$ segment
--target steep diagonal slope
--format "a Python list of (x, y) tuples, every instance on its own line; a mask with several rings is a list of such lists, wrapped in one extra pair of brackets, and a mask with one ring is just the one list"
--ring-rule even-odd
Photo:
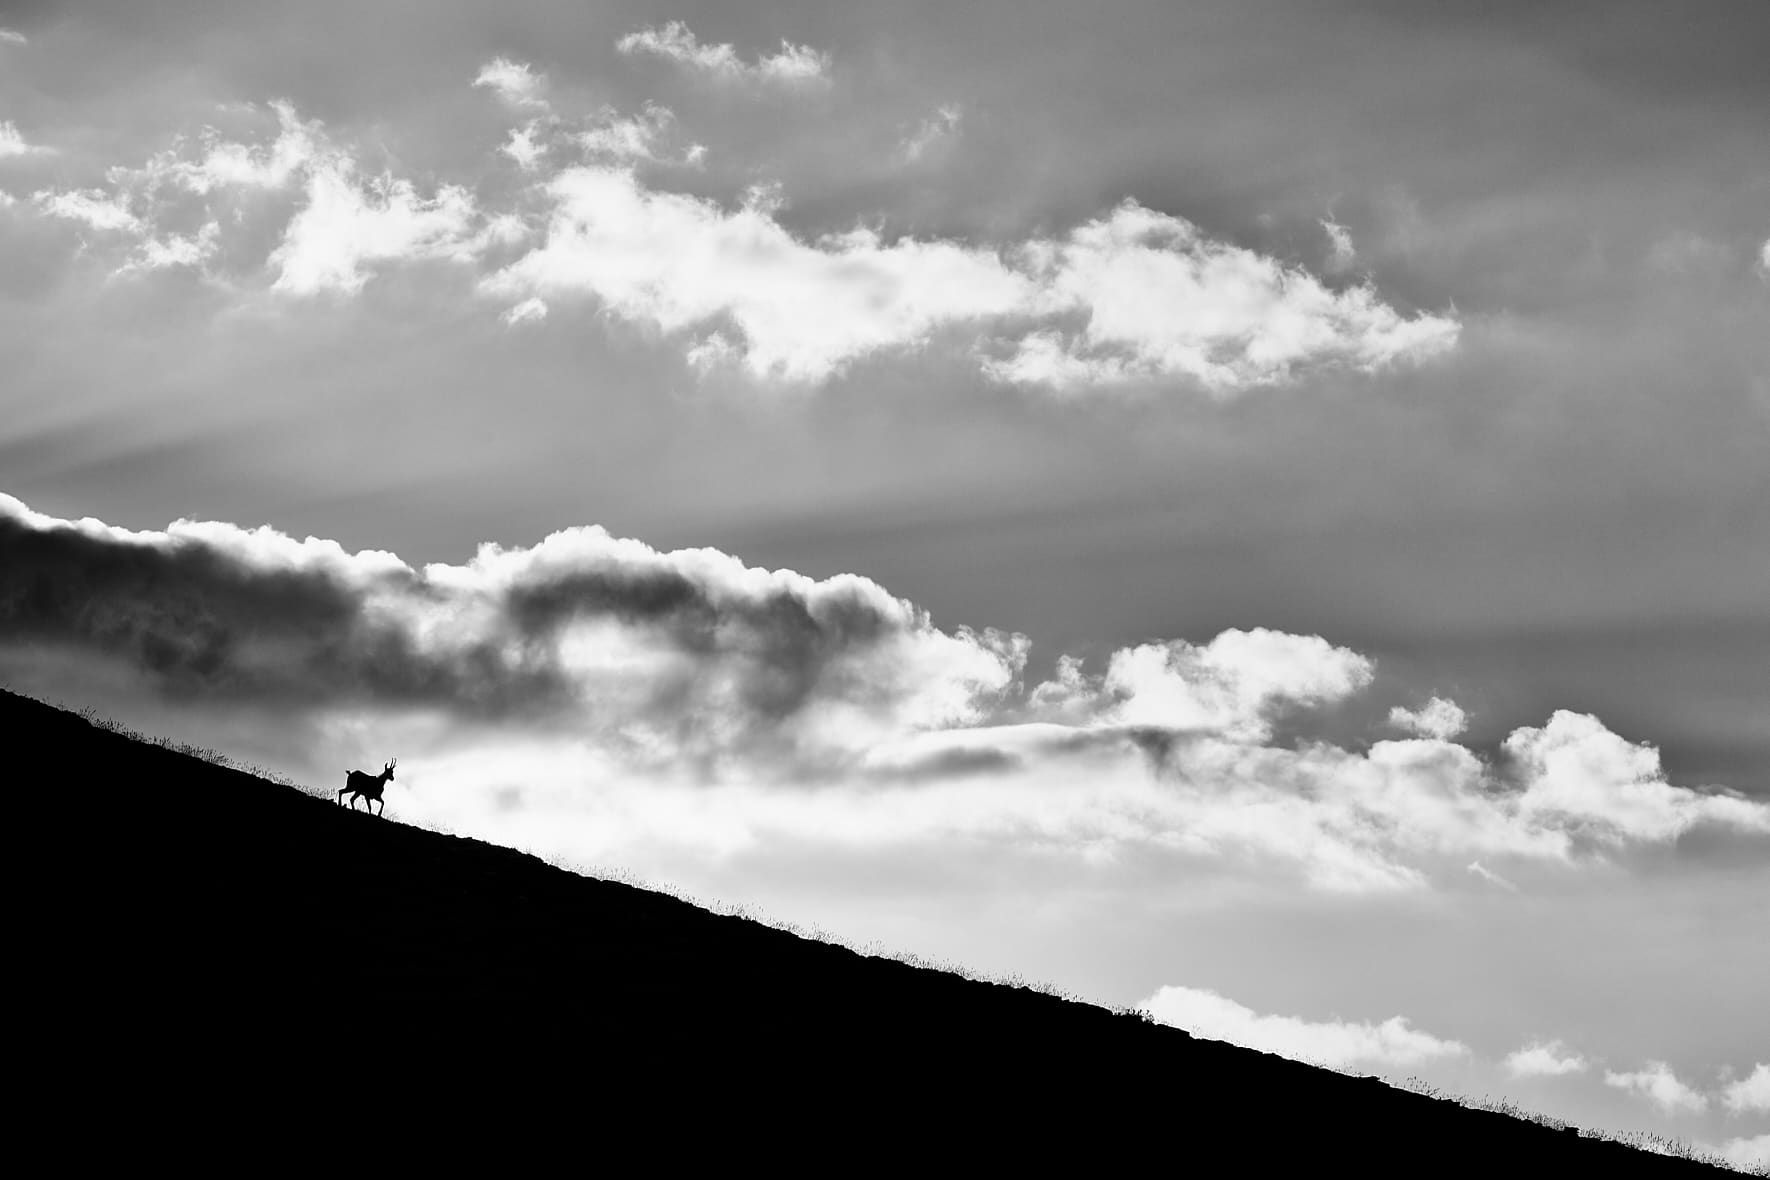
[(139, 1118), (188, 1101), (162, 1089), (167, 1072), (203, 1071), (208, 1101), (310, 1102), (316, 1094), (427, 1113), (432, 1135), (448, 1129), (439, 1109), (596, 1112), (599, 1141), (668, 1145), (673, 1159), (709, 1158), (760, 1132), (780, 1140), (771, 1152), (842, 1152), (1007, 1166), (1126, 1163), (1158, 1150), (1166, 1171), (1220, 1158), (1242, 1168), (1353, 1166), (1368, 1174), (1482, 1173), (1517, 1167), (1671, 1175), (1699, 1167), (1339, 1075), (1060, 998), (875, 959), (626, 885), (581, 877), (509, 849), (412, 828), (91, 726), (77, 716), (7, 692), (0, 701), (14, 811), (14, 856), (33, 867), (30, 904), (20, 904), (27, 1000), (14, 1007), (26, 1050), (14, 1062), (76, 1092), (120, 1093)]

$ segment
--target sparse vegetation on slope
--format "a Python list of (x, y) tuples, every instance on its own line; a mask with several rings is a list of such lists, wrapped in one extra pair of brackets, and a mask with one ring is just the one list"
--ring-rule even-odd
[(1147, 1158), (1171, 1169), (1279, 1171), (1354, 1166), (1364, 1175), (1532, 1172), (1692, 1175), (1700, 1165), (1227, 1045), (1032, 987), (973, 979), (824, 942), (623, 883), (578, 876), (516, 851), (368, 816), (233, 767), (210, 751), (183, 749), (6, 693), (0, 707), (19, 783), (35, 783), (20, 831), (48, 833), (39, 886), (58, 902), (30, 923), (31, 1012), (54, 1032), (54, 1046), (26, 1066), (54, 1088), (127, 1085), (135, 1112), (188, 1111), (189, 1093), (165, 1089), (166, 1070), (205, 1078), (212, 1100), (251, 1103), (261, 1119), (317, 1100), (397, 1109), (435, 1134), (462, 1132), (441, 1110), (520, 1119), (531, 1133), (595, 1132), (596, 1151), (652, 1149), (676, 1163), (719, 1156), (899, 1166), (1122, 1167)]

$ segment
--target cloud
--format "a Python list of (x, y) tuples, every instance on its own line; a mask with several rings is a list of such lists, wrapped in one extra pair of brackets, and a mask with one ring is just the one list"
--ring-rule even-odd
[(1518, 888), (1515, 883), (1496, 873), (1482, 864), (1478, 859), (1466, 865), (1466, 871), (1479, 878), (1497, 887), (1510, 892), (1516, 892)]
[(647, 27), (619, 38), (616, 44), (618, 51), (628, 56), (647, 55), (663, 58), (702, 76), (725, 82), (753, 82), (795, 87), (828, 84), (831, 61), (828, 55), (805, 45), (797, 45), (783, 39), (779, 53), (758, 57), (753, 64), (744, 62), (731, 44), (702, 44), (684, 22), (672, 20), (661, 26)]
[(289, 102), (278, 100), (268, 104), (278, 123), (277, 137), (268, 144), (251, 144), (223, 139), (214, 128), (206, 128), (199, 139), (200, 151), (196, 158), (182, 158), (183, 142), (153, 157), (143, 169), (117, 171), (126, 185), (151, 190), (168, 183), (200, 195), (224, 189), (279, 189), (293, 182), (321, 153), (324, 129), (316, 122), (303, 121)]
[(128, 532), (93, 521), (59, 522), (0, 495), (0, 640), (49, 644), (108, 655), (181, 697), (326, 706), (360, 703), (437, 707), (467, 717), (566, 709), (584, 713), (584, 730), (637, 757), (714, 758), (739, 752), (803, 750), (808, 757), (844, 756), (881, 734), (977, 722), (987, 700), (1009, 688), (1025, 655), (1024, 641), (999, 633), (942, 632), (918, 609), (863, 578), (845, 575), (817, 582), (792, 572), (754, 569), (712, 549), (663, 553), (594, 528), (564, 530), (525, 550), (486, 546), (466, 565), (411, 568), (385, 552), (347, 553), (335, 543), (212, 522), (178, 521), (161, 532)]
[(1770, 1167), (1770, 1133), (1755, 1136), (1729, 1139), (1716, 1149), (1717, 1153), (1735, 1167), (1743, 1171)]
[(508, 104), (521, 108), (544, 109), (549, 105), (543, 95), (546, 83), (544, 76), (534, 71), (530, 65), (500, 56), (485, 64), (473, 82), (473, 86), (489, 88)]
[[(1276, 719), (1365, 692), (1374, 674), (1369, 659), (1319, 638), (1258, 629), (1120, 648), (1098, 675), (1066, 656), (1046, 682), (1022, 682), (1029, 640), (1000, 630), (938, 629), (923, 609), (851, 574), (816, 581), (790, 571), (757, 569), (712, 549), (663, 552), (593, 527), (562, 530), (527, 548), (484, 546), (466, 563), (412, 567), (394, 555), (217, 522), (182, 521), (149, 533), (54, 519), (0, 496), (0, 669), (41, 650), (71, 675), (91, 661), (142, 681), (164, 699), (270, 711), (280, 718), (342, 714), (387, 724), (415, 712), (465, 725), (500, 722), (496, 750), (460, 750), (450, 772), (467, 800), (521, 734), (541, 797), (578, 816), (584, 783), (628, 776), (628, 831), (651, 815), (678, 839), (722, 849), (744, 832), (862, 843), (953, 838), (994, 840), (1059, 856), (1109, 860), (1121, 852), (1286, 868), (1314, 888), (1347, 893), (1423, 889), (1436, 872), (1462, 872), (1471, 855), (1577, 868), (1585, 858), (1673, 837), (1672, 827), (1634, 822), (1603, 758), (1539, 770), (1488, 762), (1466, 747), (1433, 738), (1377, 742), (1360, 751), (1318, 741), (1273, 744)], [(1693, 821), (1770, 833), (1770, 807), (1657, 783), (1656, 792)], [(1593, 775), (1582, 811), (1533, 805), (1541, 776)], [(1586, 718), (1578, 730), (1594, 748), (1643, 751)], [(687, 807), (701, 818), (679, 829), (672, 810)], [(463, 802), (462, 823), (492, 822)]]
[(16, 126), (11, 120), (0, 120), (0, 159), (36, 154), (47, 154), (54, 149), (28, 143)]
[(1330, 250), (1328, 269), (1335, 272), (1344, 271), (1351, 268), (1358, 258), (1350, 232), (1346, 227), (1329, 217), (1318, 220), (1329, 240)]
[(310, 170), (305, 188), (306, 203), (287, 225), (281, 242), (267, 260), (278, 271), (272, 289), (295, 295), (311, 295), (328, 290), (354, 295), (368, 279), (364, 267), (386, 261), (452, 257), (469, 258), (481, 248), (471, 239), (478, 216), (474, 200), (465, 188), (444, 184), (429, 198), (420, 197), (411, 181), (388, 174), (362, 179), (350, 157), (334, 154)]
[(698, 163), (706, 150), (698, 145), (691, 145), (680, 158), (672, 161), (662, 146), (674, 127), (675, 115), (669, 108), (648, 102), (639, 114), (625, 117), (611, 107), (603, 107), (575, 137), (578, 143), (589, 156), (613, 162), (636, 161)]
[(1584, 1072), (1590, 1064), (1585, 1058), (1571, 1051), (1559, 1040), (1544, 1042), (1533, 1042), (1507, 1056), (1502, 1064), (1513, 1077), (1557, 1077)]
[(1139, 645), (1114, 652), (1103, 675), (1095, 680), (1083, 675), (1079, 661), (1060, 662), (1055, 678), (1033, 690), (1035, 712), (1114, 726), (1146, 726), (1217, 733), (1238, 741), (1262, 741), (1270, 734), (1270, 714), (1277, 705), (1316, 705), (1348, 696), (1369, 684), (1374, 669), (1367, 658), (1321, 639), (1258, 628), (1248, 631), (1228, 629), (1203, 646), (1179, 640)]
[(95, 230), (134, 233), (143, 230), (142, 221), (130, 210), (126, 197), (120, 194), (110, 194), (98, 189), (83, 190), (41, 191), (34, 195), (34, 202), (39, 211), (49, 216), (80, 222)]
[(1770, 1064), (1758, 1063), (1748, 1077), (1726, 1085), (1722, 1090), (1721, 1099), (1723, 1106), (1732, 1113), (1743, 1113), (1749, 1111), (1770, 1114)]
[(950, 143), (957, 137), (962, 114), (962, 108), (957, 103), (946, 103), (938, 107), (935, 114), (924, 120), (919, 127), (902, 141), (899, 146), (900, 157), (906, 162), (914, 162), (938, 148)]
[(536, 298), (530, 298), (511, 307), (502, 317), (504, 324), (511, 326), (527, 322), (538, 322), (546, 317), (549, 309), (543, 300)]
[(1463, 732), (1467, 723), (1467, 714), (1452, 701), (1434, 696), (1426, 705), (1417, 710), (1409, 710), (1400, 706), (1393, 707), (1387, 717), (1391, 725), (1417, 734), (1442, 740), (1453, 738)]
[(1448, 317), (1428, 315), (1405, 318), (1364, 285), (1334, 293), (1311, 275), (1253, 251), (1208, 239), (1192, 222), (1126, 201), (1107, 215), (1080, 226), (1062, 238), (1028, 243), (1021, 256), (1040, 288), (1039, 311), (1075, 325), (1040, 329), (985, 365), (997, 379), (1022, 384), (1082, 386), (1186, 376), (1223, 396), (1253, 385), (1286, 381), (1305, 367), (1339, 363), (1367, 373), (1398, 363), (1424, 361), (1452, 348), (1460, 326)]
[(1759, 265), (1766, 277), (1770, 277), (1770, 239), (1767, 239), (1761, 248), (1759, 254)]
[[(937, 333), (969, 326), (974, 342), (1008, 319), (1086, 318), (1080, 337), (1038, 327), (1021, 337), (1011, 358), (984, 359), (984, 372), (1000, 380), (1073, 387), (1189, 374), (1220, 394), (1287, 377), (1302, 365), (1348, 359), (1364, 369), (1429, 355), (1455, 341), (1455, 323), (1430, 317), (1406, 321), (1361, 287), (1335, 296), (1310, 278), (1245, 250), (1206, 241), (1189, 224), (1129, 204), (1057, 241), (1033, 242), (1004, 253), (950, 241), (884, 238), (866, 226), (806, 242), (785, 229), (774, 216), (777, 198), (755, 196), (733, 211), (704, 198), (650, 189), (628, 167), (590, 166), (563, 170), (547, 184), (553, 208), (544, 244), (481, 283), (488, 295), (513, 299), (588, 293), (612, 313), (671, 335), (701, 329), (687, 346), (701, 354), (715, 331), (753, 376), (819, 383), (872, 353), (925, 346)], [(630, 151), (648, 150), (649, 137), (634, 136)]]
[(1166, 985), (1139, 1005), (1159, 1020), (1202, 1036), (1329, 1067), (1366, 1066), (1400, 1067), (1469, 1054), (1468, 1047), (1453, 1040), (1440, 1039), (1410, 1026), (1404, 1017), (1394, 1016), (1378, 1024), (1337, 1021), (1313, 1022), (1294, 1017), (1256, 1014), (1253, 1010), (1208, 990)]
[(1632, 743), (1607, 729), (1596, 717), (1558, 709), (1543, 728), (1520, 727), (1505, 739), (1504, 750), (1514, 760), (1527, 787), (1517, 802), (1523, 820), (1578, 833), (1601, 844), (1616, 845), (1632, 841), (1663, 841), (1677, 836), (1701, 821), (1713, 821), (1750, 830), (1770, 831), (1770, 808), (1730, 794), (1699, 793), (1670, 785), (1661, 774), (1658, 751), (1649, 745)]
[(29, 43), (25, 35), (10, 29), (0, 28), (0, 43), (7, 43), (23, 45)]
[(593, 294), (609, 312), (668, 333), (728, 323), (742, 333), (743, 363), (753, 375), (804, 381), (822, 380), (872, 352), (916, 346), (946, 325), (1013, 310), (1028, 299), (1029, 284), (990, 251), (908, 238), (889, 243), (863, 227), (808, 243), (779, 225), (765, 200), (754, 198), (734, 211), (694, 196), (649, 190), (627, 168), (590, 166), (562, 170), (547, 186), (554, 206), (544, 244), (482, 282), (488, 294), (513, 299)]
[(134, 259), (124, 265), (123, 270), (153, 270), (175, 267), (202, 268), (218, 249), (220, 226), (216, 220), (209, 220), (193, 235), (169, 235), (144, 238)]
[(1704, 1096), (1678, 1079), (1665, 1062), (1649, 1062), (1644, 1069), (1633, 1072), (1607, 1072), (1603, 1080), (1607, 1086), (1638, 1093), (1647, 1098), (1663, 1112), (1670, 1114), (1686, 1111), (1696, 1113), (1706, 1109), (1708, 1102)]

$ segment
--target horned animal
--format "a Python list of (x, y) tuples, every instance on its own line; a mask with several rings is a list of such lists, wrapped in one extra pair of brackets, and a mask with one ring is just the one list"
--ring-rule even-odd
[(381, 802), (381, 811), (374, 814), (384, 814), (385, 804), (383, 793), (385, 784), (393, 779), (397, 759), (391, 759), (385, 763), (383, 771), (378, 776), (354, 770), (347, 773), (346, 785), (338, 793), (338, 800), (341, 804), (346, 793), (352, 796), (350, 805), (353, 810), (359, 797), (365, 801), (365, 808), (373, 812), (373, 802)]

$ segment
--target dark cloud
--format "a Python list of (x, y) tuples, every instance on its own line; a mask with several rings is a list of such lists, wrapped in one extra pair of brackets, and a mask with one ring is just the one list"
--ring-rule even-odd
[[(222, 525), (174, 526), (168, 533), (128, 537), (111, 530), (0, 511), (0, 646), (49, 645), (108, 658), (143, 675), (164, 694), (180, 699), (302, 708), (429, 707), (470, 719), (565, 724), (619, 739), (634, 724), (669, 736), (665, 757), (714, 758), (738, 749), (786, 756), (802, 736), (790, 724), (831, 703), (887, 718), (931, 688), (954, 691), (959, 708), (970, 695), (1006, 688), (1018, 656), (1006, 636), (939, 633), (923, 613), (859, 578), (824, 582), (746, 569), (720, 553), (659, 554), (592, 530), (554, 538), (533, 550), (497, 555), (444, 576), (325, 547), (291, 560), (292, 541)], [(591, 644), (640, 666), (584, 664), (570, 648), (578, 624), (611, 626)]]

